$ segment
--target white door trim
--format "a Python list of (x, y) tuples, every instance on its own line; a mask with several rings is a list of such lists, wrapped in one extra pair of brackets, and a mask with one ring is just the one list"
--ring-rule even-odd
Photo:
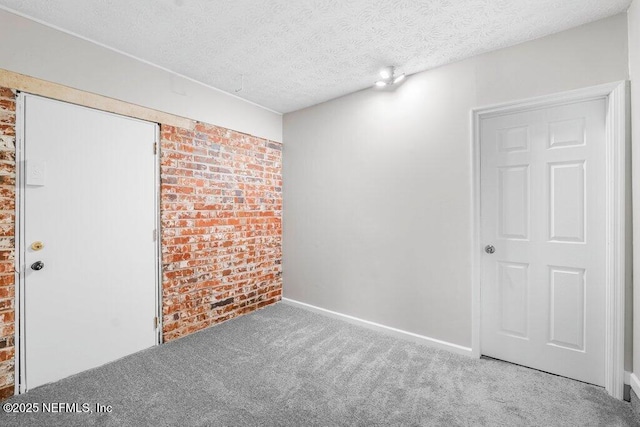
[[(38, 96), (23, 92), (18, 92), (16, 100), (16, 120), (15, 125), (16, 139), (15, 143), (16, 153), (15, 165), (16, 171), (16, 180), (15, 239), (15, 316), (14, 346), (15, 350), (14, 361), (14, 395), (26, 392), (26, 383), (21, 379), (25, 378), (26, 368), (24, 346), (25, 320), (23, 315), (24, 311), (24, 274), (26, 267), (22, 258), (22, 250), (27, 247), (24, 238), (24, 195), (26, 181), (24, 174), (24, 129), (25, 124), (24, 115), (24, 109), (25, 95)], [(160, 125), (155, 123), (156, 133), (155, 147), (150, 147), (156, 155), (155, 170), (154, 206), (156, 221), (155, 237), (156, 241), (155, 255), (156, 263), (156, 291), (155, 296), (156, 300), (157, 334), (156, 345), (162, 343), (162, 266), (161, 257), (160, 178)], [(92, 108), (107, 114), (118, 114)], [(132, 117), (132, 119), (143, 121), (143, 120)]]
[(161, 203), (161, 124), (155, 122), (156, 130), (156, 135), (155, 139), (154, 152), (156, 158), (155, 171), (155, 196), (154, 203), (156, 223), (154, 235), (156, 242), (155, 254), (156, 264), (156, 320), (156, 335), (157, 333), (156, 344), (158, 345), (163, 343), (163, 311), (162, 262)]
[(606, 242), (606, 285), (605, 364), (605, 388), (610, 395), (619, 399), (623, 399), (624, 379), (624, 313), (626, 265), (625, 260), (626, 183), (626, 149), (628, 145), (627, 118), (627, 94), (628, 86), (626, 80), (577, 90), (473, 109), (471, 113), (472, 173), (472, 240), (472, 355), (477, 358), (481, 356), (481, 284), (482, 270), (481, 257), (482, 253), (480, 197), (481, 193), (480, 120), (485, 118), (564, 104), (603, 98), (607, 100), (606, 131)]

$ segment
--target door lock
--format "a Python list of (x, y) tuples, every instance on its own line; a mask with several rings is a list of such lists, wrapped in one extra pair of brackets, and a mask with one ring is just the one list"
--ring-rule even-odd
[(34, 251), (38, 251), (42, 249), (43, 249), (44, 246), (42, 242), (38, 241), (31, 243), (31, 249)]
[(486, 245), (484, 249), (486, 253), (491, 254), (495, 253), (496, 248), (492, 245)]
[(44, 263), (41, 261), (37, 261), (32, 264), (31, 265), (31, 269), (37, 271), (38, 271), (44, 268)]

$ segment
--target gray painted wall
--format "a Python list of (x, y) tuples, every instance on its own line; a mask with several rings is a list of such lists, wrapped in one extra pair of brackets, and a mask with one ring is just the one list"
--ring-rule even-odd
[(471, 347), (471, 224), (472, 220), (470, 110), (475, 107), (628, 79), (627, 22), (625, 13), (590, 24), (411, 76), (394, 92), (367, 90), (284, 115), (284, 297), (463, 346)]
[(256, 105), (216, 89), (205, 86), (93, 43), (0, 9), (0, 68), (143, 106), (277, 141), (282, 143), (282, 115)]

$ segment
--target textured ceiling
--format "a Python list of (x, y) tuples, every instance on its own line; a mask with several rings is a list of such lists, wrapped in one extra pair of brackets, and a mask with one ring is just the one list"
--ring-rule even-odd
[[(488, 51), (536, 38), (625, 11), (632, 0), (263, 0), (0, 0), (0, 5), (100, 43), (280, 112), (289, 112), (371, 86), (376, 79), (378, 69), (385, 65), (395, 65), (399, 71), (410, 74)], [(241, 84), (241, 75), (245, 75), (243, 89), (236, 93)]]

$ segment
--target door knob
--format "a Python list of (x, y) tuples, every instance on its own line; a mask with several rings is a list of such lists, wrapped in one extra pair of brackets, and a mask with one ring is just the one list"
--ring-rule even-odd
[(495, 251), (495, 247), (492, 245), (486, 245), (484, 249), (486, 253), (491, 254), (493, 254)]
[(32, 264), (31, 265), (31, 269), (37, 271), (38, 271), (44, 268), (44, 263), (41, 261), (37, 261)]

